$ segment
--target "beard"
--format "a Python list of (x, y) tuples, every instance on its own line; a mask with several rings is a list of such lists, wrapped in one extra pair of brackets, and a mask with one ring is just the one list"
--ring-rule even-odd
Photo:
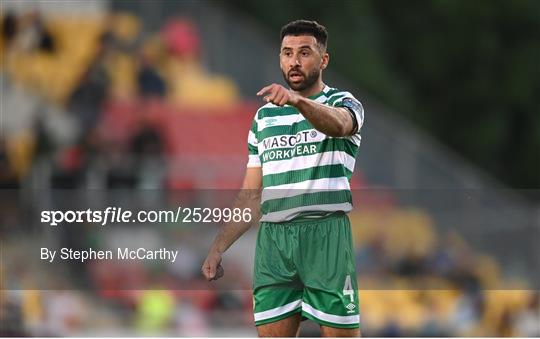
[[(307, 74), (297, 69), (293, 69), (288, 73), (282, 72), (284, 79), (290, 88), (295, 91), (300, 92), (305, 90), (309, 88), (315, 84), (319, 78), (321, 72), (319, 69), (315, 69), (311, 72)], [(292, 71), (302, 74), (303, 80), (300, 82), (292, 82), (289, 78), (289, 74)]]

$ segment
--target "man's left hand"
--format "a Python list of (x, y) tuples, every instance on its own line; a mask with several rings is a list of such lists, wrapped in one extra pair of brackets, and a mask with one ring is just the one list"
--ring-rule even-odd
[(267, 102), (272, 103), (278, 106), (283, 106), (287, 104), (294, 106), (297, 104), (300, 98), (300, 95), (286, 88), (281, 85), (274, 83), (261, 89), (256, 95), (260, 96), (264, 95), (263, 99)]

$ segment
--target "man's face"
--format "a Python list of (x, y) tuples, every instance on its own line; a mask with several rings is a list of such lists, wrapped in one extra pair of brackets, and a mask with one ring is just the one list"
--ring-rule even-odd
[(322, 69), (326, 68), (328, 61), (328, 54), (321, 50), (314, 36), (302, 35), (300, 36), (285, 36), (282, 41), (280, 53), (280, 66), (285, 80), (291, 89), (295, 91), (303, 91), (311, 87), (316, 83), (320, 76)]

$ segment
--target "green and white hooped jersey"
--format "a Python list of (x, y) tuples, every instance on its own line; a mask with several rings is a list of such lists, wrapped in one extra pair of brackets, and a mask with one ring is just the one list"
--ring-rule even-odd
[(248, 167), (261, 167), (263, 175), (261, 205), (262, 222), (279, 222), (323, 217), (337, 211), (349, 212), (352, 208), (352, 200), (349, 183), (355, 166), (355, 158), (361, 141), (360, 130), (364, 120), (363, 107), (351, 93), (325, 86), (323, 91), (309, 98), (317, 102), (337, 107), (347, 107), (355, 115), (358, 126), (357, 133), (348, 137), (330, 137), (315, 129), (295, 107), (287, 105), (281, 107), (270, 103), (263, 106), (257, 111), (248, 136)]

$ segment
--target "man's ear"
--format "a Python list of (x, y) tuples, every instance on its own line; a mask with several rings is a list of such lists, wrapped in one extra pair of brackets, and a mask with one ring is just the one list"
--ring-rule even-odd
[(328, 65), (330, 57), (328, 53), (325, 52), (322, 57), (321, 68), (321, 69), (325, 70)]

